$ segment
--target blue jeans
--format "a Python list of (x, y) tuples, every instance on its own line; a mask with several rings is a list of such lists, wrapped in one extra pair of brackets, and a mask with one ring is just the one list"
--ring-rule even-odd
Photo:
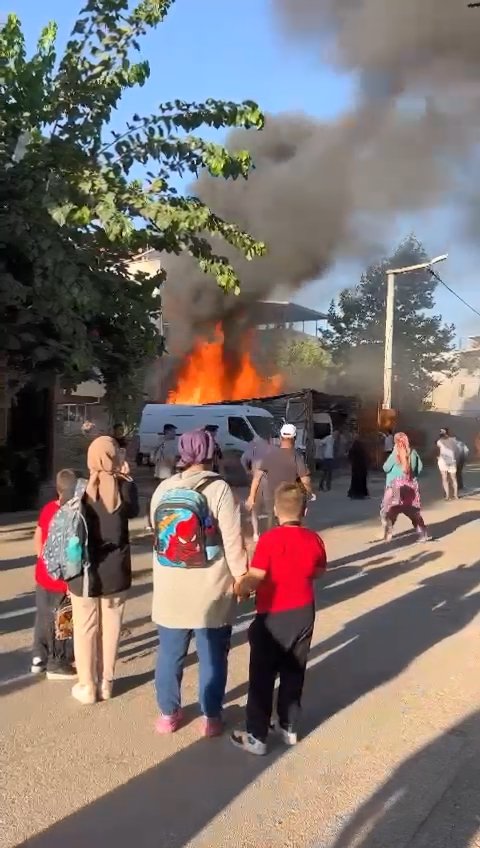
[(209, 718), (219, 718), (221, 715), (227, 680), (229, 650), (232, 630), (231, 626), (224, 626), (220, 628), (203, 628), (194, 630), (158, 627), (159, 641), (155, 674), (155, 682), (158, 706), (163, 715), (171, 716), (181, 707), (181, 685), (185, 660), (192, 637), (195, 636), (199, 667), (199, 700), (203, 714)]

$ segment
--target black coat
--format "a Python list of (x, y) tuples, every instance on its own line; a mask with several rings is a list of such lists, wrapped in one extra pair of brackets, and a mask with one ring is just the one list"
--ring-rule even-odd
[[(88, 546), (90, 566), (88, 570), (88, 597), (100, 597), (117, 594), (130, 588), (132, 579), (131, 558), (128, 521), (138, 515), (139, 509), (137, 487), (133, 481), (122, 478), (119, 482), (122, 505), (113, 513), (109, 513), (101, 501), (85, 503), (85, 515), (88, 531)], [(83, 595), (84, 576), (80, 576), (69, 582), (70, 591), (75, 595)]]

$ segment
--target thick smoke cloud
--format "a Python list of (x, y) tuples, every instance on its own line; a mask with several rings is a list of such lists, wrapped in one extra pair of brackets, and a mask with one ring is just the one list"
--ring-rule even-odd
[(269, 297), (279, 285), (292, 291), (313, 278), (322, 276), (334, 260), (345, 258), (371, 259), (382, 250), (387, 231), (398, 214), (427, 210), (444, 203), (472, 209), (462, 176), (473, 158), (480, 135), (480, 11), (472, 10), (460, 0), (271, 0), (284, 40), (306, 46), (358, 79), (357, 99), (350, 111), (331, 124), (322, 124), (301, 114), (269, 117), (263, 133), (232, 132), (227, 142), (231, 149), (248, 147), (257, 167), (247, 182), (226, 182), (203, 175), (192, 189), (219, 214), (238, 223), (268, 244), (268, 257), (248, 263), (229, 253), (242, 279), (242, 295), (225, 297), (186, 255), (167, 262), (166, 311), (173, 326), (175, 340), (187, 348), (193, 336), (222, 317), (232, 329), (253, 313), (256, 300)]

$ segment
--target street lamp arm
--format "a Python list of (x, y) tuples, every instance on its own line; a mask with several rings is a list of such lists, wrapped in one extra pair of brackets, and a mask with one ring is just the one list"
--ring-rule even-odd
[(392, 274), (396, 275), (424, 269), (429, 268), (430, 266), (439, 262), (444, 261), (448, 258), (448, 253), (443, 255), (439, 256), (422, 263), (414, 265), (401, 268), (387, 270), (387, 274)]

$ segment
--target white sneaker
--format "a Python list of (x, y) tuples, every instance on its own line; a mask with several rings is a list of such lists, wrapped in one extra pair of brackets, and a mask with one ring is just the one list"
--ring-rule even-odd
[(297, 733), (290, 729), (286, 729), (280, 726), (278, 720), (270, 722), (269, 732), (278, 735), (283, 744), (289, 747), (295, 746), (298, 741), (298, 737)]
[(40, 674), (46, 672), (46, 665), (43, 661), (41, 657), (35, 657), (32, 659), (31, 670), (31, 674)]
[(230, 741), (234, 746), (254, 755), (259, 756), (264, 756), (267, 752), (267, 745), (254, 737), (245, 731), (233, 730), (230, 736)]
[(92, 705), (96, 703), (97, 698), (95, 688), (93, 685), (87, 685), (78, 683), (72, 688), (71, 692), (72, 696), (83, 705)]
[(283, 744), (288, 747), (292, 747), (296, 745), (298, 741), (298, 737), (297, 733), (289, 729), (282, 728), (278, 724), (277, 728), (277, 732)]

